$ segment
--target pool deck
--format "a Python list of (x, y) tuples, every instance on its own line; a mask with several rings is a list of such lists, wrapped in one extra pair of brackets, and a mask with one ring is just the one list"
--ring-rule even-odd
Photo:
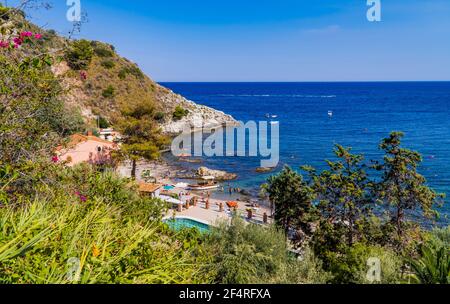
[(181, 212), (177, 212), (175, 216), (180, 216), (194, 219), (198, 219), (202, 221), (206, 222), (211, 226), (215, 226), (221, 221), (229, 221), (230, 217), (224, 212), (220, 213), (217, 208), (217, 210), (209, 210), (196, 206), (198, 207), (192, 207), (186, 210), (186, 209)]
[[(232, 217), (232, 212), (226, 205), (227, 201), (215, 199), (209, 199), (210, 204), (210, 208), (206, 210), (206, 198), (196, 193), (189, 193), (189, 195), (180, 195), (187, 191), (175, 188), (169, 193), (175, 193), (179, 195), (181, 201), (185, 202), (190, 200), (194, 197), (197, 197), (198, 201), (197, 206), (192, 206), (188, 209), (185, 208), (180, 212), (173, 210), (167, 216), (173, 216), (186, 217), (203, 222), (207, 223), (212, 226), (216, 226), (219, 221), (229, 221)], [(245, 219), (248, 222), (263, 224), (263, 216), (266, 212), (270, 217), (271, 213), (268, 207), (253, 208), (253, 216), (252, 220), (246, 219), (247, 215), (247, 209), (249, 208), (245, 202), (238, 202), (238, 206), (237, 211), (240, 217)], [(223, 211), (220, 212), (219, 203), (223, 203)], [(272, 223), (272, 220), (269, 216), (268, 223)]]

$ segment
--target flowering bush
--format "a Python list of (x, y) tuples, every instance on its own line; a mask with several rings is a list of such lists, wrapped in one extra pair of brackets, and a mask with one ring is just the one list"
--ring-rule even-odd
[(38, 33), (33, 33), (29, 31), (24, 31), (19, 34), (19, 35), (15, 37), (11, 37), (10, 39), (2, 40), (0, 42), (0, 48), (9, 48), (7, 49), (15, 48), (17, 49), (25, 43), (28, 43), (34, 40), (39, 40), (43, 38), (42, 34)]
[(82, 71), (81, 70), (80, 75), (81, 80), (87, 80), (87, 72), (86, 71)]

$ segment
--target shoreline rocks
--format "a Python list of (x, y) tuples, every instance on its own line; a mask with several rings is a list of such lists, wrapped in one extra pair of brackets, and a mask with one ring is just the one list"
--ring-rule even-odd
[(206, 167), (201, 167), (197, 170), (196, 174), (200, 177), (208, 176), (212, 176), (216, 178), (217, 180), (222, 181), (229, 181), (233, 180), (237, 178), (237, 174), (230, 173), (223, 171), (217, 170), (213, 170)]
[[(164, 133), (175, 135), (182, 133), (185, 128), (188, 127), (195, 132), (204, 129), (211, 130), (209, 129), (219, 128), (228, 125), (238, 126), (238, 123), (232, 116), (225, 113), (203, 105), (201, 105), (189, 100), (178, 94), (176, 94), (170, 90), (166, 89), (166, 94), (160, 96), (159, 98), (161, 103), (167, 106), (168, 111), (175, 109), (176, 106), (180, 106), (189, 111), (189, 114), (181, 119), (176, 121), (172, 119), (162, 124), (161, 127)], [(171, 111), (166, 114), (171, 115)]]
[(255, 172), (260, 173), (266, 173), (270, 172), (274, 170), (274, 168), (262, 167), (258, 168), (255, 171)]

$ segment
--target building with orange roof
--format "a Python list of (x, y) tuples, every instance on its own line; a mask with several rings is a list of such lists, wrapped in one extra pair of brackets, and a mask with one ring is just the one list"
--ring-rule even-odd
[(143, 182), (139, 184), (139, 191), (141, 194), (148, 195), (151, 197), (155, 198), (160, 196), (160, 190), (163, 186), (162, 184), (150, 183), (143, 183)]
[(56, 149), (56, 154), (58, 157), (59, 161), (65, 162), (69, 166), (74, 166), (81, 163), (88, 162), (95, 163), (102, 161), (111, 157), (111, 152), (118, 149), (117, 144), (111, 142), (92, 135), (90, 131), (88, 135), (76, 134), (72, 135), (69, 142), (65, 146), (61, 146)]

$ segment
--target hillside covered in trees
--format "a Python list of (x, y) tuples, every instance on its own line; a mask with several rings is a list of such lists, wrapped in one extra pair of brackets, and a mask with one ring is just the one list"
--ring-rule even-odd
[[(205, 124), (220, 124), (233, 120), (230, 116), (210, 108), (196, 104), (160, 85), (143, 73), (137, 64), (117, 54), (114, 46), (100, 41), (74, 40), (60, 36), (54, 30), (44, 30), (27, 21), (23, 13), (14, 11), (13, 17), (3, 12), (0, 28), (3, 33), (12, 32), (19, 33), (23, 31), (39, 32), (41, 36), (39, 40), (35, 45), (35, 52), (50, 54), (53, 60), (51, 64), (51, 70), (60, 83), (61, 91), (60, 97), (71, 110), (78, 112), (88, 125), (97, 126), (99, 116), (103, 125), (115, 124), (123, 118), (124, 113), (137, 106), (144, 106), (152, 109), (152, 119), (167, 132), (179, 132), (182, 128), (180, 122), (200, 125)], [(31, 52), (22, 48), (22, 52)]]

